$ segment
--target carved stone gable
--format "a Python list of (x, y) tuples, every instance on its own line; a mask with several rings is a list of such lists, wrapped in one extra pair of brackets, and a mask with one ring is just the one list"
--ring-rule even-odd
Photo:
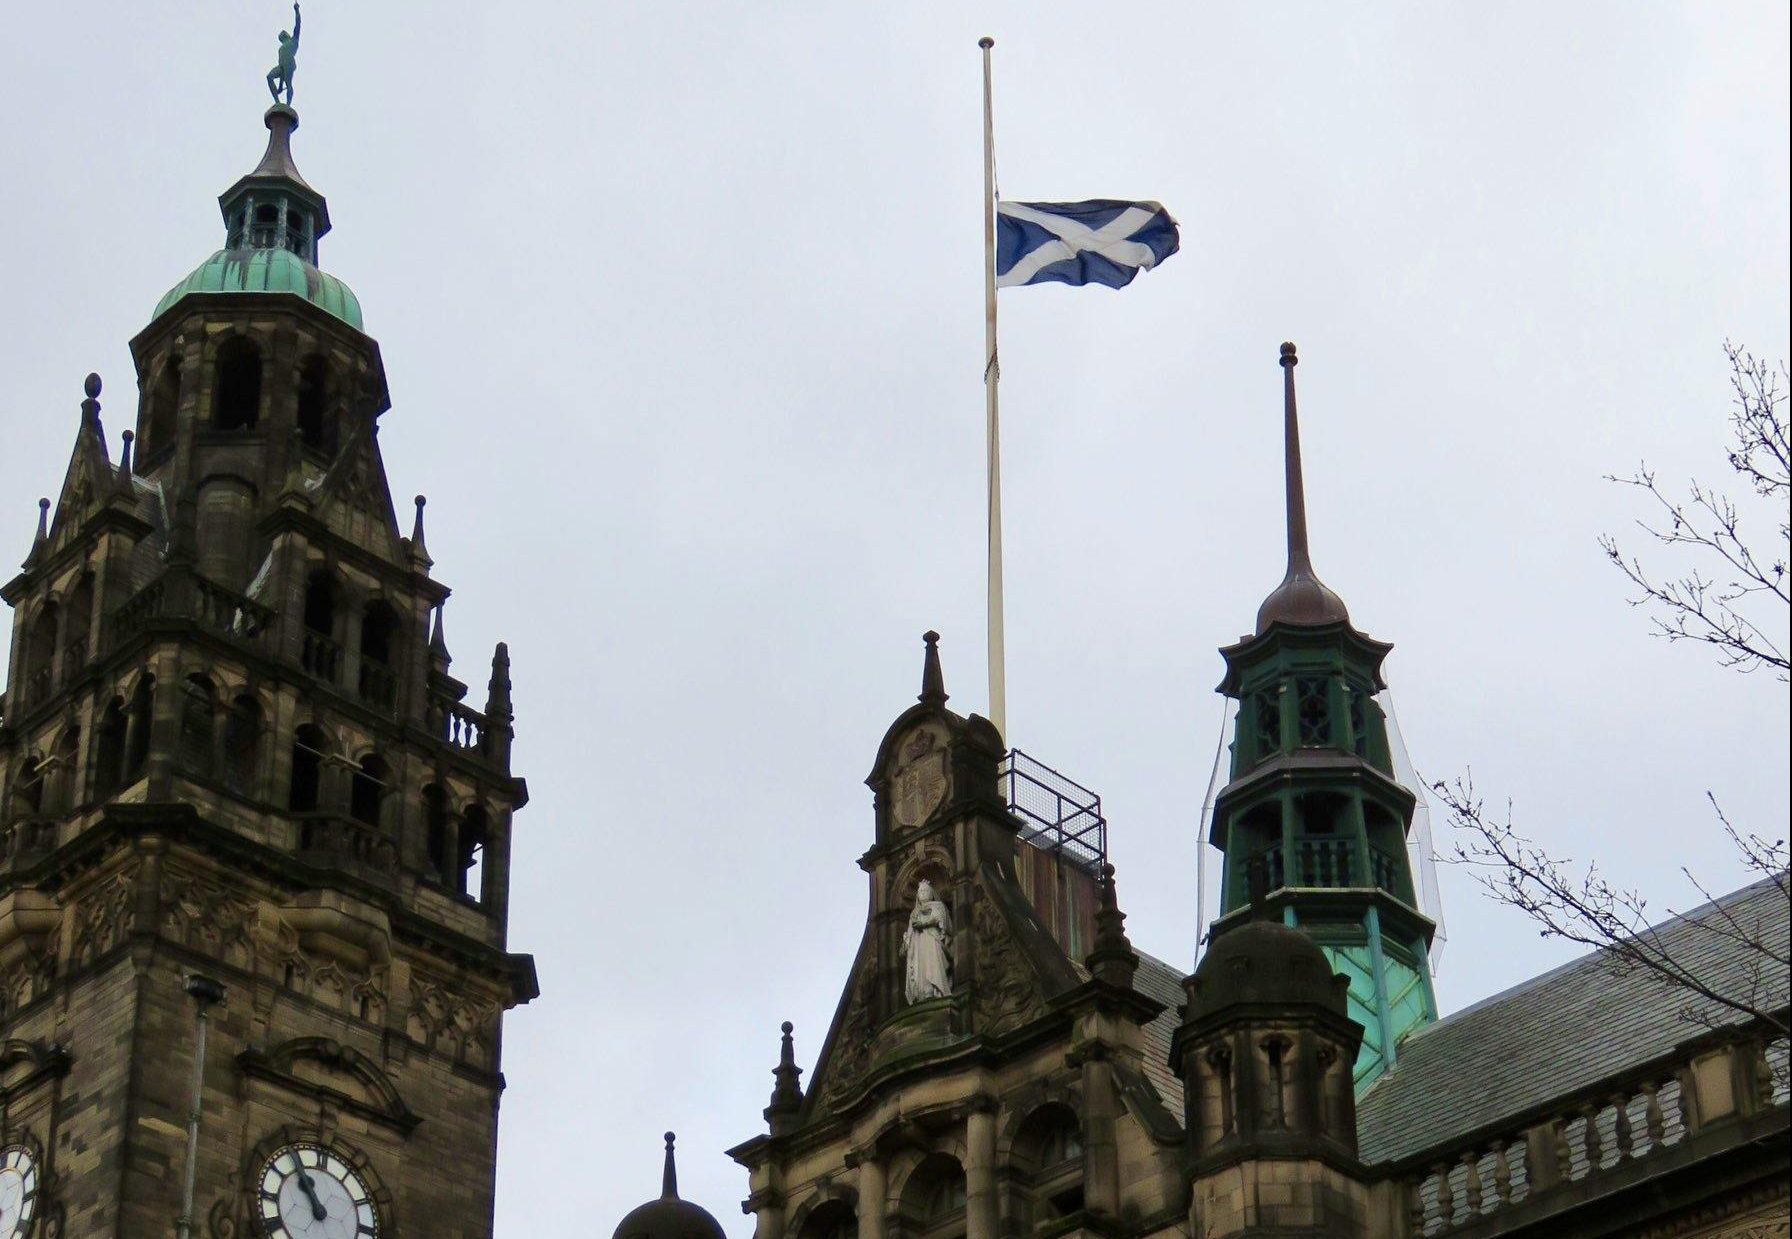
[(1000, 1033), (1025, 1023), (1043, 1009), (1039, 999), (1037, 981), (1016, 943), (1013, 932), (1006, 919), (980, 886), (976, 894), (973, 926), (975, 941), (976, 976), (974, 994), (977, 1024), (981, 1031)]

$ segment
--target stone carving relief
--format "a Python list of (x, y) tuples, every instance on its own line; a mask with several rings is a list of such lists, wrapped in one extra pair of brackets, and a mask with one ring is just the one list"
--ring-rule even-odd
[(303, 949), (299, 932), (283, 918), (275, 916), (261, 952), (268, 966), (263, 970), (275, 977), (286, 990), (370, 1023), (383, 1023), (389, 1003), (389, 968), (374, 963), (360, 969), (328, 955), (315, 955)]
[(912, 829), (924, 824), (946, 798), (950, 783), (946, 746), (938, 728), (924, 726), (909, 733), (896, 745), (897, 763), (890, 780), (891, 821), (899, 828)]
[(0, 1020), (4, 1020), (49, 991), (55, 981), (56, 961), (54, 952), (49, 949), (26, 946), (0, 970)]
[(71, 953), (72, 966), (77, 969), (86, 966), (124, 941), (134, 927), (134, 901), (137, 868), (133, 867), (106, 880), (79, 900), (74, 907)]
[(496, 1033), (502, 1012), (499, 1003), (460, 994), (453, 984), (414, 976), (411, 981), (407, 1033), (413, 1040), (454, 1060), (485, 1068), (494, 1067), (496, 1059)]
[(831, 1103), (853, 1090), (869, 1065), (873, 1034), (872, 995), (876, 972), (874, 959), (868, 954), (852, 980), (852, 991), (831, 1053), (827, 1081), (823, 1093), (823, 1100)]
[(972, 917), (976, 946), (975, 1009), (979, 1025), (985, 1032), (1001, 1032), (1017, 1026), (1033, 1016), (1039, 1008), (1033, 975), (1017, 946), (1006, 920), (980, 887), (975, 891), (975, 910)]
[(169, 870), (163, 874), (160, 893), (161, 931), (165, 937), (227, 963), (246, 969), (252, 968), (255, 954), (254, 932), (258, 905), (216, 882), (200, 876)]

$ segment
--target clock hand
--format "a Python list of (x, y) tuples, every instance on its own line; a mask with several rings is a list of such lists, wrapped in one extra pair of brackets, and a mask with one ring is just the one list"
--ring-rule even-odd
[(326, 1220), (327, 1212), (318, 1197), (312, 1179), (294, 1153), (293, 1162), (297, 1175), (297, 1182), (309, 1201), (314, 1220)]

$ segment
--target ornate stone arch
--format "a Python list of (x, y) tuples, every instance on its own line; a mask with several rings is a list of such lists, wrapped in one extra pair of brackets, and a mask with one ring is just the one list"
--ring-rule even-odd
[[(247, 1049), (237, 1056), (238, 1068), (247, 1076), (267, 1080), (303, 1095), (342, 1107), (408, 1135), (422, 1120), (411, 1110), (391, 1077), (369, 1055), (329, 1038), (314, 1036), (290, 1039), (266, 1051)], [(317, 1079), (319, 1067), (323, 1074), (345, 1076), (341, 1084), (354, 1087), (356, 1092)]]
[(1080, 1086), (1069, 1080), (1052, 1081), (1041, 1080), (1033, 1082), (1015, 1094), (1004, 1099), (1004, 1120), (998, 1129), (996, 1154), (998, 1165), (1010, 1165), (1014, 1156), (1016, 1140), (1028, 1124), (1040, 1111), (1049, 1107), (1062, 1107), (1075, 1115), (1079, 1123), (1085, 1122)]
[(857, 1216), (859, 1211), (859, 1194), (853, 1185), (832, 1177), (824, 1177), (806, 1197), (789, 1213), (785, 1233), (795, 1239), (802, 1235), (803, 1229), (817, 1212), (835, 1206), (843, 1206)]

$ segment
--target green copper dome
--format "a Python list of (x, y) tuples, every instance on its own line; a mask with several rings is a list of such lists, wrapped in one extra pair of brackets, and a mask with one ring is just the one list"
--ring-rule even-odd
[(262, 293), (289, 293), (301, 297), (358, 330), (365, 330), (359, 301), (345, 283), (285, 249), (228, 249), (218, 251), (161, 298), (154, 313), (156, 318), (188, 294), (257, 292)]

